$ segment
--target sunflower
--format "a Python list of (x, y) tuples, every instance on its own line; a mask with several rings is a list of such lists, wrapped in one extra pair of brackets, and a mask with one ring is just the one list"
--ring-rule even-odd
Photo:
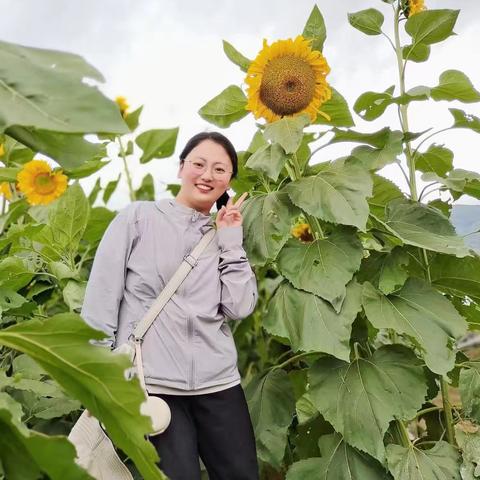
[(12, 194), (9, 183), (7, 182), (1, 182), (0, 185), (0, 194), (4, 196), (7, 200), (11, 200), (12, 196)]
[(426, 9), (426, 7), (424, 3), (424, 0), (407, 0), (404, 11), (406, 17), (409, 17)]
[(263, 117), (269, 122), (273, 122), (285, 116), (295, 116), (307, 113), (313, 123), (319, 113), (329, 120), (329, 116), (319, 111), (319, 107), (326, 101), (331, 98), (331, 90), (326, 80), (326, 76), (331, 70), (321, 52), (313, 50), (310, 45), (311, 41), (300, 35), (294, 39), (280, 40), (269, 46), (264, 38), (262, 49), (249, 67), (246, 78), (248, 99), (247, 110), (252, 111), (256, 119)]
[(309, 225), (305, 223), (301, 223), (294, 226), (291, 231), (292, 235), (300, 240), (304, 242), (312, 242), (314, 239)]
[(125, 97), (121, 96), (117, 96), (115, 99), (115, 101), (117, 104), (120, 110), (120, 112), (123, 118), (125, 118), (128, 112), (129, 107), (130, 107)]
[(18, 183), (17, 188), (26, 195), (28, 202), (32, 205), (47, 205), (63, 194), (67, 187), (67, 177), (60, 171), (53, 171), (48, 163), (42, 160), (31, 160), (25, 164), (21, 171), (17, 175), (17, 179)]
[(0, 144), (0, 157), (2, 157), (5, 153), (4, 147), (3, 144)]

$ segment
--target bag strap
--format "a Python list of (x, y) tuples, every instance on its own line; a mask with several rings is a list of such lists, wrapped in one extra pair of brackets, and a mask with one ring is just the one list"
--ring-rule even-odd
[(199, 257), (214, 238), (217, 231), (213, 228), (205, 234), (197, 245), (189, 254), (185, 255), (181, 264), (175, 273), (168, 282), (157, 298), (133, 331), (133, 338), (136, 343), (140, 343), (143, 337), (156, 318), (193, 268), (198, 262)]

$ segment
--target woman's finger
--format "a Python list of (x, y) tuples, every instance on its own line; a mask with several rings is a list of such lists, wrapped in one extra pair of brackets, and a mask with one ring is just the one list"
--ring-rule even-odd
[(236, 208), (240, 208), (247, 196), (248, 196), (248, 192), (244, 192), (237, 201), (233, 204)]

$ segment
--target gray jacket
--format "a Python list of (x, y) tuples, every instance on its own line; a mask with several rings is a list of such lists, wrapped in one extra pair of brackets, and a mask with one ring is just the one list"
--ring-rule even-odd
[[(256, 281), (242, 245), (242, 227), (224, 227), (218, 231), (214, 239), (200, 257), (198, 262), (145, 335), (142, 350), (146, 384), (192, 390), (225, 384), (239, 379), (236, 349), (227, 319), (239, 320), (249, 315), (254, 309), (257, 298)], [(179, 266), (184, 256), (192, 250), (205, 232), (214, 227), (211, 217), (180, 204), (173, 199), (163, 199), (155, 202), (136, 201), (118, 213), (107, 229), (100, 243), (92, 267), (81, 314), (85, 321), (94, 327), (104, 331), (110, 336), (110, 344), (119, 345), (127, 341), (134, 328)]]

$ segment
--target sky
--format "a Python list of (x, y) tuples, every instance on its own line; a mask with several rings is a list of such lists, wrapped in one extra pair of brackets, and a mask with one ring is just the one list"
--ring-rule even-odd
[[(125, 96), (132, 108), (144, 105), (139, 132), (153, 128), (180, 128), (176, 151), (172, 158), (154, 160), (144, 165), (139, 165), (136, 155), (130, 160), (134, 186), (138, 189), (144, 174), (153, 173), (158, 198), (165, 195), (165, 184), (177, 182), (178, 155), (188, 138), (202, 130), (220, 130), (203, 120), (197, 113), (199, 108), (229, 85), (234, 84), (245, 88), (243, 72), (223, 55), (222, 40), (227, 40), (246, 56), (253, 59), (261, 48), (263, 37), (270, 42), (299, 35), (315, 3), (309, 0), (201, 0), (83, 0), (79, 2), (60, 0), (0, 0), (3, 14), (0, 18), (0, 39), (29, 46), (70, 51), (81, 55), (104, 75), (106, 82), (99, 87), (108, 97)], [(382, 91), (396, 83), (397, 76), (394, 52), (384, 37), (365, 35), (348, 25), (347, 13), (374, 7), (385, 14), (385, 32), (391, 33), (391, 7), (380, 0), (319, 0), (317, 4), (325, 18), (327, 37), (323, 52), (331, 68), (328, 80), (352, 105), (363, 91)], [(425, 0), (428, 8), (449, 8), (461, 10), (453, 36), (441, 44), (433, 45), (430, 61), (419, 64), (410, 64), (407, 71), (407, 89), (417, 85), (436, 86), (441, 72), (450, 69), (462, 70), (480, 91), (480, 50), (478, 46), (478, 28), (480, 24), (480, 0)], [(452, 123), (447, 108), (455, 106), (480, 117), (480, 105), (440, 102), (418, 102), (410, 107), (410, 130), (415, 131), (447, 127)], [(480, 172), (480, 136), (468, 130), (458, 130), (437, 136), (435, 141), (455, 151), (455, 167)], [(253, 116), (249, 115), (222, 132), (230, 138), (238, 150), (246, 149), (256, 128)], [(399, 128), (395, 107), (389, 107), (386, 115), (373, 122), (366, 122), (354, 114), (355, 128), (363, 132), (373, 132), (387, 125), (394, 129)], [(347, 154), (356, 144), (341, 144), (323, 149), (314, 162), (330, 160)], [(99, 173), (103, 186), (123, 169), (120, 159), (115, 159)], [(127, 185), (123, 182), (112, 197), (108, 206), (117, 210), (128, 203)], [(405, 183), (398, 166), (392, 165), (384, 168), (381, 173), (405, 189)], [(81, 182), (88, 194), (96, 179), (96, 175)], [(480, 203), (464, 195), (460, 203)]]

